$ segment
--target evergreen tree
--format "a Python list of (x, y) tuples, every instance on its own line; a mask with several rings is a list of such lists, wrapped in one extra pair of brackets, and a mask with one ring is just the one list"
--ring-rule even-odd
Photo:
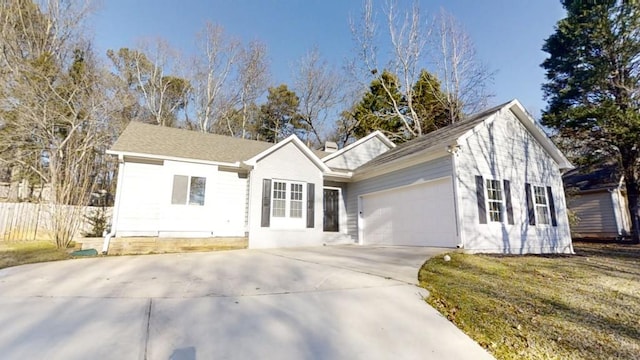
[(421, 124), (422, 135), (434, 131), (451, 123), (447, 110), (447, 100), (445, 95), (441, 90), (440, 81), (432, 74), (425, 70), (422, 70), (419, 78), (413, 88), (413, 99), (415, 111)]
[(261, 110), (260, 121), (258, 131), (258, 140), (276, 143), (294, 133), (298, 129), (300, 129), (298, 110), (299, 102), (298, 96), (292, 91), (288, 89), (287, 85), (282, 84), (277, 87), (270, 87), (268, 90), (267, 102), (261, 106)]
[[(418, 79), (409, 91), (409, 96), (404, 95), (399, 87), (397, 77), (388, 71), (384, 71), (380, 77), (372, 80), (369, 90), (350, 113), (356, 123), (353, 133), (357, 137), (363, 137), (375, 130), (379, 130), (396, 142), (403, 142), (435, 130), (450, 123), (446, 108), (446, 98), (440, 88), (440, 83), (437, 78), (426, 70), (422, 70)], [(386, 91), (382, 84), (386, 85)], [(399, 116), (403, 116), (404, 120)]]
[[(380, 77), (373, 80), (369, 87), (369, 91), (365, 93), (362, 99), (353, 110), (352, 115), (357, 124), (354, 129), (354, 135), (359, 138), (366, 136), (375, 130), (380, 130), (395, 141), (402, 141), (406, 140), (406, 136), (403, 131), (403, 125), (402, 121), (394, 110), (394, 100), (402, 109), (405, 105), (404, 98), (399, 90), (397, 77), (393, 74), (385, 70)], [(383, 86), (384, 81), (392, 96), (388, 95)]]
[(550, 55), (541, 65), (546, 71), (547, 82), (542, 87), (549, 106), (543, 112), (543, 124), (557, 130), (559, 137), (569, 139), (580, 147), (586, 146), (592, 153), (601, 153), (603, 158), (616, 158), (624, 174), (630, 212), (632, 216), (633, 241), (638, 242), (638, 187), (640, 164), (640, 8), (639, 2), (613, 0), (590, 2), (578, 0), (563, 0), (562, 3), (567, 12), (567, 17), (558, 22), (555, 33), (546, 40), (543, 49)]

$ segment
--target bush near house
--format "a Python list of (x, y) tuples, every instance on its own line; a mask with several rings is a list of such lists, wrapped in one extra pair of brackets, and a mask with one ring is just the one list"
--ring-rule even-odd
[(638, 358), (640, 351), (640, 245), (577, 243), (575, 247), (576, 255), (535, 256), (511, 256), (450, 254), (452, 260), (446, 263), (442, 257), (432, 258), (424, 264), (419, 274), (420, 284), (430, 292), (428, 302), (498, 359), (627, 359)]

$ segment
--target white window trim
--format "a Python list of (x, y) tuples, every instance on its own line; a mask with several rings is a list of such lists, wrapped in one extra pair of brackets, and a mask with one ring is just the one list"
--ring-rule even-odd
[[(280, 179), (272, 179), (270, 213), (271, 222), (270, 226), (273, 228), (306, 228), (307, 200), (307, 187), (305, 182)], [(300, 184), (302, 187), (302, 216), (298, 218), (291, 217), (291, 184)], [(274, 203), (275, 199), (274, 194), (277, 182), (281, 183), (285, 183), (285, 216), (283, 217), (274, 216)]]
[[(484, 189), (485, 193), (485, 204), (487, 224), (506, 224), (506, 201), (505, 196), (504, 185), (503, 181), (497, 179), (485, 177)], [(491, 181), (498, 181), (501, 196), (501, 200), (494, 200), (490, 199), (489, 194), (489, 189), (488, 182)], [(500, 213), (501, 221), (495, 221), (491, 219), (490, 203), (500, 203)]]
[[(550, 209), (548, 194), (546, 186), (531, 184), (531, 198), (533, 202), (534, 209), (534, 213), (536, 226), (551, 226)], [(538, 204), (536, 196), (535, 188), (542, 188), (546, 204)], [(542, 207), (546, 208), (545, 215), (546, 213), (546, 223), (541, 222), (538, 213), (538, 207), (542, 208)]]

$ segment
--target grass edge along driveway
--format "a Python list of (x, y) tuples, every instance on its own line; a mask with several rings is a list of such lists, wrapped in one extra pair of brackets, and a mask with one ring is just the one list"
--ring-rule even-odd
[(640, 353), (640, 245), (574, 243), (576, 255), (535, 255), (517, 256), (450, 254), (452, 260), (446, 263), (441, 255), (425, 262), (419, 273), (420, 285), (431, 292), (427, 302), (499, 359), (581, 359), (638, 358)]
[(8, 242), (0, 241), (0, 269), (26, 264), (71, 259), (70, 249), (58, 249), (53, 242), (49, 241)]

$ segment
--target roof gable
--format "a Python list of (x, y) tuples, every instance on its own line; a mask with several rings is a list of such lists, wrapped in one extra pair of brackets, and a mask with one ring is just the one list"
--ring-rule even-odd
[(442, 128), (397, 146), (393, 149), (377, 157), (371, 161), (356, 169), (355, 174), (362, 174), (391, 163), (397, 163), (432, 153), (438, 153), (446, 157), (447, 150), (475, 132), (477, 127), (486, 122), (490, 121), (501, 111), (511, 111), (540, 144), (550, 156), (554, 159), (561, 169), (569, 169), (573, 166), (547, 136), (536, 124), (517, 100), (513, 100), (469, 116), (464, 120)]
[(244, 162), (248, 165), (253, 166), (257, 164), (260, 160), (273, 153), (278, 151), (288, 144), (292, 144), (298, 148), (305, 156), (321, 170), (324, 172), (330, 172), (330, 170), (318, 156), (301, 141), (296, 135), (291, 135), (284, 140), (268, 148)]
[(329, 154), (323, 157), (322, 156), (322, 161), (326, 162), (343, 154), (350, 151), (355, 148), (364, 143), (375, 137), (379, 138), (382, 142), (391, 148), (397, 147), (395, 143), (394, 143), (378, 130), (350, 144), (335, 152)]
[(347, 170), (350, 171), (370, 161), (379, 155), (393, 149), (396, 145), (383, 134), (379, 131), (374, 132), (339, 150), (323, 157), (322, 160), (328, 166), (333, 169)]

